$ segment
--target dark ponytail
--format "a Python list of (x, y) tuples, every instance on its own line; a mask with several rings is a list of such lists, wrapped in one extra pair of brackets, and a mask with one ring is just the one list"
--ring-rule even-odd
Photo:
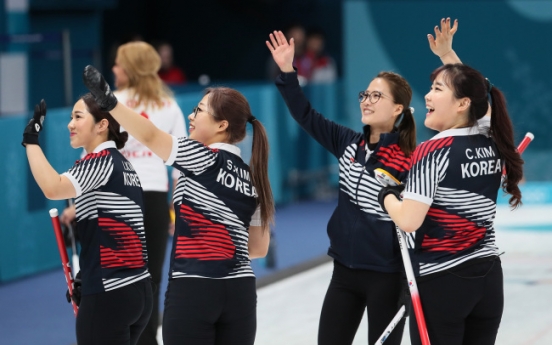
[(250, 162), (251, 175), (253, 184), (256, 188), (261, 209), (261, 216), (263, 228), (274, 222), (274, 213), (275, 213), (273, 196), (268, 176), (268, 168), (269, 146), (268, 139), (265, 128), (257, 119), (253, 119), (251, 122), (253, 129), (252, 152)]
[(396, 73), (384, 71), (379, 73), (375, 78), (379, 78), (384, 79), (388, 83), (395, 103), (403, 106), (403, 111), (402, 115), (398, 116), (395, 122), (395, 126), (399, 123), (398, 127), (399, 135), (399, 140), (398, 144), (405, 156), (409, 157), (416, 147), (416, 135), (415, 122), (413, 117), (413, 113), (410, 108), (410, 104), (412, 96), (412, 90), (408, 82), (403, 77)]
[(95, 123), (97, 123), (103, 119), (107, 119), (109, 123), (108, 128), (108, 140), (111, 140), (115, 142), (117, 149), (122, 149), (125, 145), (128, 139), (128, 134), (126, 131), (120, 132), (120, 124), (114, 119), (110, 113), (105, 111), (101, 110), (91, 93), (87, 93), (81, 97), (91, 115), (94, 117)]
[(416, 129), (415, 122), (413, 114), (413, 108), (408, 107), (404, 109), (402, 116), (398, 117), (397, 122), (400, 117), (400, 122), (398, 126), (399, 138), (399, 145), (407, 158), (414, 150), (416, 146)]
[(507, 111), (505, 98), (502, 92), (495, 87), (491, 87), (490, 93), (491, 99), (491, 135), (495, 142), (504, 162), (506, 173), (506, 177), (502, 182), (502, 189), (507, 193), (511, 195), (509, 202), (512, 207), (516, 208), (521, 205), (521, 192), (518, 185), (523, 176), (523, 172), (522, 167), (524, 163), (514, 144), (514, 135), (512, 123)]

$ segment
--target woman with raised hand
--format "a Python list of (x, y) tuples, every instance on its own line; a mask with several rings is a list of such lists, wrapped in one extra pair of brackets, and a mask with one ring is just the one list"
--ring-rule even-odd
[(147, 324), (152, 308), (152, 285), (147, 266), (147, 254), (143, 223), (143, 204), (140, 180), (132, 166), (119, 151), (125, 144), (129, 134), (120, 131), (120, 126), (109, 113), (100, 109), (91, 94), (86, 94), (75, 103), (68, 126), (71, 146), (75, 148), (83, 148), (89, 153), (66, 172), (60, 175), (51, 166), (39, 145), (38, 139), (46, 114), (46, 105), (44, 101), (35, 107), (34, 116), (25, 129), (22, 143), (25, 147), (33, 176), (46, 197), (53, 200), (75, 198), (77, 228), (82, 246), (80, 261), (80, 286), (75, 286), (72, 297), (80, 308), (75, 325), (78, 345), (134, 345)]
[[(338, 204), (328, 224), (330, 243), (328, 253), (334, 260), (334, 269), (321, 312), (318, 336), (318, 345), (351, 344), (366, 309), (368, 316), (368, 336), (369, 344), (375, 343), (398, 310), (401, 292), (406, 285), (394, 224), (378, 204), (377, 195), (381, 187), (374, 175), (374, 170), (381, 167), (401, 182), (406, 178), (410, 164), (410, 155), (416, 146), (415, 135), (415, 124), (410, 105), (412, 91), (406, 80), (396, 73), (382, 71), (371, 81), (366, 90), (359, 92), (362, 131), (358, 132), (335, 123), (325, 118), (313, 108), (301, 90), (293, 64), (294, 50), (294, 39), (287, 40), (281, 31), (274, 31), (266, 43), (281, 71), (276, 80), (276, 84), (291, 114), (301, 127), (338, 159), (340, 172), (339, 183), (340, 187)], [(400, 344), (404, 327), (404, 318), (387, 339), (385, 344)]]
[[(522, 160), (514, 145), (513, 128), (502, 92), (473, 68), (460, 64), (448, 64), (436, 69), (431, 75), (431, 89), (425, 97), (427, 110), (425, 126), (440, 133), (418, 146), (412, 157), (412, 163), (402, 201), (398, 201), (404, 186), (382, 188), (379, 194), (379, 202), (397, 225), (406, 232), (415, 232), (412, 257), (429, 336), (432, 345), (489, 345), (495, 343), (504, 305), (503, 278), (499, 251), (495, 244), (494, 224), (497, 197), (500, 187), (511, 196), (510, 203), (513, 208), (521, 206), (521, 194), (518, 184), (522, 176)], [(414, 314), (410, 320), (411, 344), (420, 344)], [(487, 113), (489, 96), (491, 101), (493, 119), (486, 127), (478, 123)], [(507, 171), (506, 179), (501, 180), (503, 165)]]
[[(119, 46), (112, 70), (115, 78), (114, 82), (117, 89), (114, 93), (119, 101), (148, 119), (158, 128), (177, 137), (187, 136), (185, 125), (184, 115), (181, 110), (168, 87), (164, 84), (158, 75), (161, 64), (161, 59), (157, 51), (150, 44), (140, 41), (134, 41)], [(128, 159), (138, 174), (143, 191), (144, 209), (144, 224), (146, 240), (148, 248), (148, 268), (155, 284), (153, 304), (153, 312), (146, 328), (140, 337), (138, 345), (157, 345), (157, 333), (159, 325), (159, 299), (163, 268), (170, 226), (168, 195), (169, 187), (175, 186), (180, 173), (174, 168), (173, 175), (174, 184), (169, 182), (167, 171), (167, 167), (162, 160), (149, 149), (130, 135), (121, 153)], [(71, 216), (75, 214), (68, 208), (63, 213), (61, 218), (64, 223), (71, 221)]]
[[(274, 203), (268, 177), (268, 142), (263, 125), (252, 115), (248, 102), (242, 94), (232, 88), (206, 88), (204, 96), (189, 117), (189, 138), (177, 138), (160, 130), (144, 118), (118, 101), (99, 72), (91, 66), (86, 66), (83, 76), (84, 82), (101, 108), (111, 113), (127, 131), (166, 162), (181, 172), (173, 198), (176, 216), (176, 226), (172, 249), (169, 284), (166, 294), (163, 322), (163, 340), (165, 345), (180, 344), (254, 344), (256, 329), (256, 296), (255, 277), (250, 265), (250, 258), (266, 256), (269, 242), (269, 227), (274, 215)], [(253, 140), (250, 166), (240, 158), (240, 149), (234, 145), (244, 139), (248, 122), (253, 126)]]

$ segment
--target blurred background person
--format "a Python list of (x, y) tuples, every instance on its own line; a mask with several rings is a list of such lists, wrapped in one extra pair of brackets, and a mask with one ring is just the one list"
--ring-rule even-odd
[[(119, 102), (128, 106), (152, 122), (157, 127), (163, 131), (178, 137), (187, 136), (185, 125), (184, 115), (173, 97), (171, 92), (160, 78), (158, 73), (162, 65), (162, 59), (155, 49), (150, 44), (143, 42), (130, 42), (119, 47), (115, 63), (112, 69), (115, 76), (116, 96)], [(129, 135), (129, 139), (122, 153), (133, 165), (140, 179), (144, 193), (144, 223), (149, 256), (149, 269), (157, 288), (154, 292), (154, 300), (151, 318), (138, 343), (142, 345), (157, 345), (156, 335), (159, 324), (159, 292), (168, 236), (169, 222), (169, 197), (168, 193), (169, 185), (167, 169), (163, 161), (150, 150), (133, 137)], [(173, 176), (175, 182), (179, 175), (174, 169)]]
[[(294, 65), (299, 70), (303, 70), (297, 64), (298, 61), (301, 60), (305, 50), (306, 31), (304, 26), (299, 23), (293, 23), (288, 26), (284, 31), (284, 35), (288, 40), (293, 38), (295, 42), (295, 50)], [(272, 81), (280, 74), (280, 70), (271, 55), (267, 62), (267, 78)], [(298, 72), (299, 77), (301, 85), (303, 85), (305, 81), (304, 77), (304, 73)]]
[(187, 80), (184, 71), (178, 66), (174, 64), (173, 48), (171, 44), (165, 41), (162, 41), (158, 43), (157, 42), (156, 47), (157, 51), (161, 59), (161, 67), (158, 73), (159, 77), (166, 83), (170, 85), (181, 85), (185, 84)]
[(308, 83), (333, 83), (337, 78), (337, 69), (336, 64), (333, 58), (325, 52), (325, 33), (321, 30), (316, 28), (308, 31), (305, 42), (305, 49), (304, 54), (300, 57), (296, 63), (299, 75), (304, 77)]

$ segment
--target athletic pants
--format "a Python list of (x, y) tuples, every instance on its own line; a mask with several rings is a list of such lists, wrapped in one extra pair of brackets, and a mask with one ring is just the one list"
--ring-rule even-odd
[[(334, 269), (331, 281), (324, 300), (319, 324), (318, 345), (344, 345), (352, 343), (366, 308), (367, 309), (368, 321), (368, 334), (369, 344), (374, 344), (394, 317), (400, 307), (399, 303), (400, 297), (406, 282), (402, 277), (401, 273), (386, 273), (357, 269), (350, 269), (334, 260)], [(405, 321), (404, 317), (386, 340), (385, 345), (397, 345), (401, 342)]]
[(132, 345), (136, 344), (140, 335), (144, 329), (152, 311), (152, 284), (150, 278), (146, 278), (132, 284), (110, 291), (89, 295), (82, 295), (76, 323), (77, 344), (82, 345)]
[(158, 345), (156, 338), (159, 322), (159, 293), (168, 238), (169, 217), (168, 192), (160, 192), (148, 191), (143, 193), (144, 207), (144, 223), (147, 251), (148, 249), (148, 268), (155, 286), (153, 293), (153, 308), (150, 319), (146, 327), (139, 340), (138, 345)]
[[(495, 343), (503, 311), (504, 300), (503, 289), (503, 277), (500, 259), (496, 258), (491, 261), (489, 260), (447, 272), (436, 277), (424, 276), (417, 283), (428, 330), (429, 338), (432, 345), (491, 345)], [(416, 345), (421, 344), (415, 316), (411, 314), (410, 323), (411, 344)]]
[(255, 278), (212, 279), (204, 278), (179, 278), (170, 280), (166, 294), (163, 321), (163, 345), (253, 345), (256, 333), (256, 306), (257, 302)]

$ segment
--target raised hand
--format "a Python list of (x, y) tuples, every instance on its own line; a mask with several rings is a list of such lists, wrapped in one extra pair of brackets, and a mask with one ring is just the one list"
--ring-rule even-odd
[(434, 29), (435, 33), (435, 37), (430, 34), (427, 35), (430, 48), (434, 54), (438, 56), (442, 59), (446, 55), (453, 51), (452, 46), (453, 37), (456, 32), (458, 28), (458, 19), (455, 20), (452, 29), (451, 26), (451, 22), (450, 18), (442, 18), (441, 21), (441, 29), (436, 25)]
[(94, 97), (97, 103), (103, 111), (110, 111), (116, 106), (117, 102), (117, 98), (113, 94), (109, 86), (100, 72), (92, 66), (90, 65), (85, 67), (83, 74), (83, 81), (85, 85)]
[(35, 145), (39, 145), (39, 134), (43, 127), (43, 123), (46, 115), (47, 107), (43, 98), (40, 103), (35, 106), (33, 117), (29, 122), (26, 127), (23, 134), (23, 139), (22, 144), (24, 147), (29, 144)]
[(289, 44), (286, 38), (282, 31), (275, 31), (269, 35), (270, 41), (266, 40), (266, 45), (271, 52), (273, 58), (275, 62), (279, 67), (282, 72), (286, 73), (294, 71), (293, 65), (293, 61), (295, 52), (295, 46), (293, 37), (290, 39)]

